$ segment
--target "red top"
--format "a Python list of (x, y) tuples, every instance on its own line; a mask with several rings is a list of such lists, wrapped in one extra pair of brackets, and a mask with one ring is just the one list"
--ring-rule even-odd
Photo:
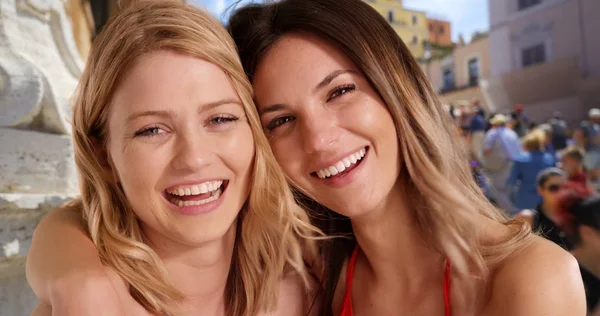
[[(351, 293), (352, 283), (355, 265), (359, 249), (358, 244), (354, 250), (348, 264), (346, 276), (346, 289), (342, 304), (342, 308), (340, 312), (339, 316), (353, 316), (353, 310), (352, 306)], [(450, 277), (451, 265), (449, 260), (447, 260), (445, 265), (443, 286), (444, 292), (445, 316), (451, 316), (450, 297)]]
[(578, 173), (578, 174), (570, 176), (568, 179), (569, 182), (573, 182), (585, 186), (583, 187), (587, 187), (588, 186), (587, 177), (585, 173), (583, 172)]

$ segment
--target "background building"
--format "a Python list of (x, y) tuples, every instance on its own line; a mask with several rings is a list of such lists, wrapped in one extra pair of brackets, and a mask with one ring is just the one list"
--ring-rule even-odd
[(559, 110), (567, 120), (573, 122), (583, 118), (589, 108), (600, 107), (600, 37), (597, 33), (600, 28), (600, 20), (598, 16), (600, 9), (600, 1), (596, 0), (488, 0), (490, 19), (490, 39), (491, 77), (487, 86), (493, 104), (500, 109), (509, 109), (516, 103), (523, 104), (526, 111), (532, 120), (540, 121), (548, 119), (554, 111)]
[(429, 39), (429, 34), (426, 16), (424, 12), (405, 9), (402, 4), (402, 0), (364, 0), (385, 17), (390, 24), (406, 44), (409, 48), (415, 57), (419, 58), (424, 56), (424, 42)]
[(480, 83), (485, 82), (490, 75), (489, 38), (486, 33), (479, 33), (469, 44), (462, 43), (458, 43), (453, 49), (446, 52), (445, 54), (433, 55), (428, 59), (421, 59), (421, 65), (423, 70), (430, 80), (432, 85), (441, 95), (444, 101), (448, 104), (460, 105), (470, 103), (474, 100), (480, 101), (483, 108), (489, 111), (495, 111), (490, 106), (486, 90), (481, 87)]
[(452, 46), (453, 44), (451, 38), (451, 26), (450, 22), (442, 20), (428, 18), (427, 20), (428, 34), (429, 32), (428, 38), (428, 42), (439, 45), (446, 46)]

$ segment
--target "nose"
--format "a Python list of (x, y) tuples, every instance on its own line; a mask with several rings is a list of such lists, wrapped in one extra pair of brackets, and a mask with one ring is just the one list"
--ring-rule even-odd
[(182, 135), (177, 138), (175, 145), (174, 155), (172, 159), (172, 165), (175, 170), (194, 172), (210, 164), (214, 157), (214, 153), (211, 149), (216, 145), (204, 139), (200, 136), (192, 133), (187, 133), (190, 135)]
[(335, 116), (330, 113), (325, 109), (321, 109), (318, 113), (314, 112), (307, 115), (302, 121), (300, 125), (300, 131), (304, 149), (307, 154), (311, 154), (325, 151), (329, 148), (337, 143), (341, 135), (341, 131), (337, 124)]

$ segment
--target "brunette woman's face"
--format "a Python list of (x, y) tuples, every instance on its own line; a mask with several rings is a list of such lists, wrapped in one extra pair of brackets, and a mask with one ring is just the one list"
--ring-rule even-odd
[(317, 37), (303, 33), (283, 36), (268, 51), (261, 61), (254, 78), (254, 84), (258, 109), (263, 126), (270, 140), (271, 146), (279, 163), (292, 183), (325, 206), (343, 215), (354, 217), (384, 205), (399, 176), (399, 153), (398, 138), (393, 120), (385, 104), (357, 66), (335, 46)]

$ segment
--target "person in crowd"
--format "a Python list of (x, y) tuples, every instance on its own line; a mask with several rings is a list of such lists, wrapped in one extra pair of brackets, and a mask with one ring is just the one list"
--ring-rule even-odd
[(594, 108), (589, 110), (588, 115), (588, 121), (592, 131), (592, 135), (589, 136), (593, 139), (594, 144), (595, 143), (600, 143), (600, 140), (597, 138), (600, 137), (600, 109), (596, 108)]
[(558, 193), (557, 210), (555, 220), (563, 234), (567, 247), (579, 262), (586, 292), (586, 296), (588, 309), (591, 315), (597, 315), (600, 311), (600, 307), (598, 303), (600, 299), (600, 195), (596, 194), (591, 190), (577, 183), (566, 184)]
[[(27, 262), (27, 278), (42, 303), (33, 315), (229, 315), (244, 316), (269, 315), (317, 315), (318, 306), (312, 306), (316, 298), (318, 285), (304, 263), (317, 257), (313, 237), (319, 236), (305, 212), (294, 203), (293, 195), (269, 148), (252, 100), (252, 90), (238, 57), (235, 44), (223, 26), (208, 13), (175, 1), (141, 1), (122, 11), (106, 25), (96, 39), (78, 87), (72, 120), (75, 158), (80, 178), (80, 196), (68, 206), (46, 218), (37, 228)], [(80, 264), (99, 267), (96, 276), (107, 275), (108, 281), (95, 284), (85, 292), (90, 278), (70, 279), (59, 271), (74, 271), (71, 255), (81, 259)], [(64, 290), (65, 279), (73, 284), (67, 294), (53, 293), (50, 289)], [(43, 279), (54, 280), (48, 288)]]
[(485, 136), (485, 113), (483, 109), (478, 105), (480, 101), (476, 100), (474, 102), (474, 108), (475, 112), (469, 124), (467, 132), (466, 139), (469, 144), (471, 155), (479, 162), (483, 161), (483, 154), (482, 150), (483, 140)]
[(600, 189), (600, 109), (594, 108), (588, 112), (588, 120), (581, 123), (583, 129), (585, 129), (585, 135), (586, 141), (585, 141), (584, 164), (591, 183), (596, 190)]
[(551, 155), (556, 159), (558, 159), (557, 153), (554, 147), (553, 143), (553, 139), (552, 128), (550, 124), (541, 124), (534, 130), (539, 130), (543, 132), (545, 137), (544, 147), (544, 151), (550, 154)]
[(519, 210), (535, 208), (541, 202), (541, 197), (538, 192), (539, 187), (537, 181), (538, 174), (543, 170), (547, 168), (554, 167), (556, 163), (555, 159), (551, 154), (544, 151), (546, 143), (546, 136), (544, 131), (538, 129), (529, 133), (524, 137), (522, 142), (524, 151), (515, 158), (507, 185), (514, 189), (513, 200), (514, 204)]
[(488, 180), (485, 176), (481, 170), (480, 163), (476, 160), (471, 160), (470, 163), (471, 168), (473, 176), (478, 186), (482, 191), (485, 196), (493, 203), (494, 203), (491, 198), (489, 187)]
[(557, 216), (558, 198), (558, 192), (567, 182), (567, 173), (563, 170), (555, 167), (551, 167), (541, 171), (537, 176), (537, 193), (541, 196), (541, 200), (535, 208), (531, 209), (525, 209), (519, 212), (516, 217), (524, 220), (530, 224), (533, 230), (554, 243), (564, 248), (566, 247), (565, 236), (555, 224)]
[(521, 153), (521, 145), (518, 137), (514, 131), (506, 127), (507, 120), (505, 116), (501, 114), (497, 114), (490, 121), (493, 126), (485, 135), (483, 147), (484, 153), (484, 172), (491, 184), (490, 189), (493, 197), (501, 208), (510, 214), (514, 214), (517, 210), (510, 200), (510, 193), (511, 189), (508, 185), (508, 181), (511, 173), (513, 162)]
[(585, 187), (589, 187), (589, 183), (588, 178), (585, 171), (583, 162), (584, 158), (582, 151), (575, 147), (569, 147), (564, 150), (561, 156), (561, 166), (567, 173), (569, 181), (578, 183)]
[(475, 182), (468, 164), (467, 152), (457, 145), (461, 143), (437, 95), (408, 48), (385, 19), (366, 2), (359, 0), (285, 0), (264, 4), (255, 4), (236, 9), (229, 21), (229, 29), (237, 45), (244, 69), (254, 87), (257, 112), (273, 152), (296, 195), (325, 233), (346, 238), (333, 238), (321, 244), (321, 259), (316, 266), (323, 289), (320, 315), (530, 315), (534, 314), (583, 316), (586, 312), (583, 288), (574, 258), (558, 247), (534, 235), (522, 222), (510, 221), (491, 205)]
[(562, 118), (562, 115), (560, 111), (556, 111), (553, 116), (553, 117), (549, 122), (552, 137), (551, 138), (551, 142), (552, 146), (555, 151), (561, 151), (567, 147), (567, 142), (569, 134), (567, 122)]
[(528, 132), (529, 120), (523, 109), (523, 105), (517, 104), (514, 108), (513, 112), (511, 112), (511, 128), (516, 132), (519, 137), (523, 137)]

